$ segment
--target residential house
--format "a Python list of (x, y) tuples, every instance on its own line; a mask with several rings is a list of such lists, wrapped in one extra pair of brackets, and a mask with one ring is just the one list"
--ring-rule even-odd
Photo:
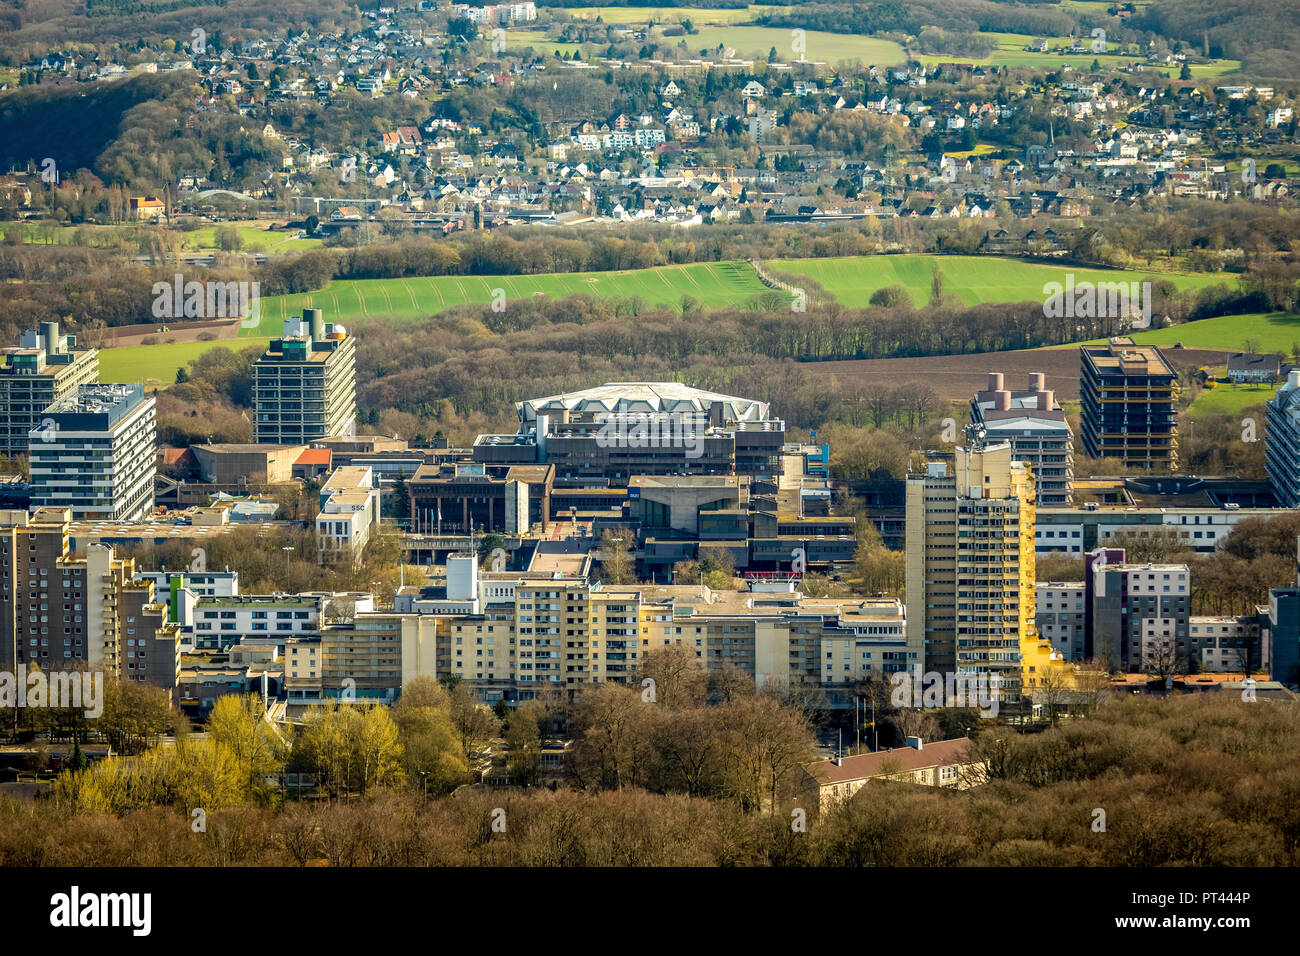
[(973, 753), (972, 741), (965, 737), (925, 744), (920, 737), (907, 737), (907, 746), (851, 756), (826, 759), (806, 765), (799, 771), (798, 788), (806, 809), (817, 815), (847, 801), (871, 780), (911, 783), (923, 786), (956, 789), (967, 789), (987, 781), (986, 765)]

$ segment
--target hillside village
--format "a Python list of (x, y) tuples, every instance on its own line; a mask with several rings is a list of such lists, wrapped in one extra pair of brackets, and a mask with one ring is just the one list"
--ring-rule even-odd
[[(1225, 149), (1245, 156), (1295, 139), (1293, 110), (1272, 87), (1175, 82), (1156, 70), (1186, 60), (1186, 54), (1150, 52), (1117, 71), (1090, 68), (1082, 47), (1076, 69), (1059, 70), (1025, 85), (1007, 81), (1007, 69), (959, 64), (840, 67), (809, 59), (742, 59), (726, 48), (701, 58), (680, 45), (634, 48), (646, 31), (610, 26), (610, 57), (546, 54), (545, 34), (517, 49), (502, 28), (534, 23), (539, 13), (532, 3), (451, 9), (446, 33), (431, 31), (422, 11), (381, 7), (364, 15), (365, 28), (351, 33), (287, 32), (284, 36), (222, 43), (217, 37), (131, 49), (128, 57), (107, 60), (93, 49), (53, 51), (23, 67), (23, 83), (103, 83), (143, 73), (192, 72), (196, 113), (235, 116), (251, 145), (242, 161), (174, 171), (174, 181), (154, 183), (130, 215), (152, 221), (225, 201), (316, 217), (323, 235), (369, 220), (442, 231), (523, 223), (573, 224), (591, 220), (668, 223), (684, 227), (713, 222), (827, 221), (886, 216), (990, 219), (989, 243), (1004, 241), (996, 221), (1047, 215), (1070, 220), (1124, 208), (1154, 197), (1279, 200), (1291, 189), (1282, 165), (1244, 172), (1222, 158)], [(576, 76), (605, 76), (610, 100), (643, 102), (644, 108), (624, 111), (580, 97), (554, 98), (527, 128), (493, 107), (487, 123), (466, 115), (459, 88), (485, 90), (493, 104), (567, 84)], [(339, 109), (380, 99), (364, 137), (330, 138), (328, 129), (295, 130), (305, 111)], [(0, 200), (33, 217), (33, 190), (46, 182), (34, 164), (0, 180)], [(1061, 251), (1067, 242), (1038, 234), (1019, 251)]]

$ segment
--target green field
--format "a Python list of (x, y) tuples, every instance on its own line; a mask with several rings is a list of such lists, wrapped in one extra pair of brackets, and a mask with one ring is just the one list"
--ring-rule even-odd
[[(729, 26), (704, 27), (684, 40), (691, 51), (715, 51), (719, 46), (734, 49), (739, 57), (766, 57), (774, 47), (780, 59), (786, 61), (800, 59), (799, 54), (792, 50), (792, 31), (783, 27)], [(847, 60), (869, 65), (890, 65), (904, 63), (907, 57), (899, 44), (866, 36), (806, 30), (803, 58), (809, 61), (821, 61), (832, 64)]]
[(1180, 343), (1187, 348), (1216, 349), (1228, 351), (1243, 351), (1247, 342), (1264, 353), (1281, 352), (1290, 357), (1295, 345), (1300, 342), (1300, 316), (1284, 313), (1256, 313), (1250, 314), (1215, 317), (1162, 329), (1134, 333), (1132, 337), (1139, 344), (1170, 346)]
[[(546, 295), (557, 299), (580, 293), (611, 299), (642, 298), (648, 305), (678, 309), (687, 295), (709, 308), (733, 306), (768, 291), (746, 263), (731, 261), (624, 271), (524, 276), (454, 276), (375, 280), (338, 280), (318, 292), (265, 298), (262, 303), (262, 321), (257, 329), (241, 331), (240, 344), (263, 342), (281, 332), (283, 319), (298, 316), (306, 307), (322, 307), (327, 319), (356, 327), (377, 316), (413, 323), (460, 304), (489, 305), (499, 289), (507, 303)], [(1042, 300), (1044, 282), (1061, 280), (1072, 270), (1077, 281), (1138, 280), (1154, 275), (1170, 278), (1179, 288), (1195, 288), (1232, 279), (1221, 275), (1185, 275), (1072, 269), (996, 257), (897, 255), (771, 261), (768, 265), (777, 270), (811, 277), (847, 307), (865, 306), (874, 291), (890, 285), (904, 285), (919, 306), (929, 300), (933, 268), (937, 263), (944, 277), (945, 294), (955, 295), (967, 304)], [(1290, 351), (1292, 343), (1300, 340), (1300, 317), (1257, 315), (1208, 320), (1180, 327), (1136, 334), (1139, 340), (1169, 345), (1181, 340), (1189, 347), (1240, 349), (1246, 340), (1257, 340), (1266, 351)], [(171, 383), (176, 369), (219, 342), (124, 347), (101, 352), (102, 379), (108, 381)]]
[(506, 49), (512, 52), (532, 47), (534, 51), (540, 54), (549, 54), (557, 51), (561, 54), (579, 52), (583, 50), (583, 45), (576, 43), (566, 43), (548, 39), (544, 31), (511, 30), (506, 32)]
[(259, 339), (247, 339), (138, 346), (104, 349), (100, 351), (100, 381), (119, 383), (141, 383), (147, 386), (167, 386), (174, 383), (176, 370), (209, 349), (220, 346), (240, 350), (254, 344), (264, 345), (270, 340), (264, 337)]
[(1276, 393), (1279, 385), (1238, 385), (1218, 384), (1215, 388), (1202, 390), (1187, 411), (1193, 418), (1219, 414), (1238, 415), (1250, 407), (1267, 403)]
[(303, 307), (323, 308), (327, 321), (358, 324), (375, 317), (393, 317), (403, 320), (420, 320), (457, 305), (492, 303), (499, 288), (507, 303), (542, 296), (560, 299), (577, 294), (619, 299), (639, 297), (650, 304), (680, 309), (683, 297), (689, 296), (712, 308), (734, 305), (768, 291), (748, 265), (740, 262), (719, 262), (624, 271), (516, 276), (456, 276), (371, 280), (337, 280), (319, 292), (265, 298), (262, 303), (262, 322), (257, 330), (241, 330), (241, 335), (278, 335), (284, 319), (300, 315)]
[[(50, 237), (54, 244), (71, 245), (81, 237), (91, 247), (113, 247), (120, 241), (134, 242), (141, 235), (158, 230), (169, 231), (163, 226), (133, 223), (120, 225), (45, 226), (41, 224), (25, 224), (18, 227), (25, 231), (27, 243), (44, 243)], [(244, 243), (240, 251), (275, 253), (298, 252), (321, 246), (322, 240), (312, 238), (295, 239), (296, 231), (270, 231), (265, 224), (233, 223)], [(211, 225), (188, 231), (173, 228), (170, 232), (177, 236), (182, 250), (199, 252), (216, 250), (216, 230), (225, 226)], [(4, 227), (0, 224), (0, 237), (4, 232)]]
[[(244, 244), (242, 251), (264, 251), (270, 253), (296, 252), (321, 246), (323, 240), (311, 238), (295, 238), (296, 231), (271, 231), (260, 225), (235, 225)], [(200, 250), (210, 250), (216, 248), (215, 232), (218, 227), (214, 225), (183, 233), (186, 246)]]
[(1172, 274), (1083, 269), (986, 256), (937, 256), (909, 254), (898, 255), (813, 259), (773, 260), (766, 265), (779, 271), (809, 276), (847, 307), (865, 307), (874, 291), (893, 285), (905, 286), (917, 305), (924, 305), (930, 299), (933, 269), (937, 264), (943, 277), (945, 295), (957, 295), (966, 306), (989, 302), (1043, 301), (1045, 282), (1064, 282), (1067, 273), (1074, 273), (1076, 283), (1086, 281), (1131, 281), (1154, 277), (1171, 280), (1179, 289), (1196, 288), (1235, 280), (1220, 274)]
[[(964, 63), (1049, 70), (1064, 66), (1087, 68), (1095, 59), (1104, 68), (1114, 69), (1136, 65), (1149, 66), (1143, 58), (1133, 56), (1123, 56), (1112, 53), (1096, 54), (1089, 52), (1074, 54), (1052, 51), (1044, 53), (1032, 52), (1025, 49), (1034, 39), (1047, 39), (1049, 47), (1069, 47), (1072, 38), (1064, 37), (1055, 38), (988, 31), (979, 35), (996, 40), (998, 46), (988, 57), (980, 58), (959, 55), (921, 54), (919, 60), (927, 65), (943, 63)], [(1193, 64), (1190, 69), (1194, 77), (1217, 76), (1240, 68), (1240, 62), (1233, 60), (1218, 60), (1205, 64)], [(1176, 76), (1182, 67), (1150, 64), (1149, 68)]]

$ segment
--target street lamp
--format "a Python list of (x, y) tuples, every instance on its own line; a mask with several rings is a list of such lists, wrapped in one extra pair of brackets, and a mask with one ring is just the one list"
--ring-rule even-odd
[(286, 586), (286, 591), (290, 590), (290, 584), (289, 580), (290, 570), (290, 553), (294, 550), (294, 546), (285, 546), (281, 549), (285, 552), (286, 558), (286, 578), (285, 582)]

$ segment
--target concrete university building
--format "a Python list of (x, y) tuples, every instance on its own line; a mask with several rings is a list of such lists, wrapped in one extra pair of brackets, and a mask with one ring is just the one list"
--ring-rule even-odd
[(356, 414), (355, 341), (342, 325), (323, 323), (321, 309), (305, 309), (302, 318), (285, 320), (283, 338), (271, 340), (267, 351), (254, 365), (255, 442), (286, 445), (305, 445), (324, 438), (354, 433)]
[[(474, 557), (449, 559), (446, 586), (403, 587), (395, 594), (395, 615), (436, 622), (436, 676), (455, 675), (482, 700), (530, 699), (548, 687), (573, 696), (598, 683), (630, 683), (648, 651), (675, 645), (687, 649), (704, 668), (742, 675), (756, 686), (816, 685), (823, 689), (831, 706), (850, 707), (855, 685), (866, 677), (890, 675), (920, 663), (907, 653), (904, 606), (897, 599), (811, 598), (799, 592), (795, 582), (752, 582), (749, 592), (713, 591), (700, 585), (605, 586), (587, 576), (540, 572), (479, 572)], [(415, 671), (410, 655), (403, 657), (403, 672)]]
[(1177, 467), (1177, 413), (1178, 375), (1157, 347), (1136, 345), (1130, 337), (1112, 337), (1105, 346), (1081, 346), (1082, 439), (1085, 452), (1093, 458), (1119, 458), (1125, 466), (1152, 471), (1175, 471)]
[(1291, 370), (1286, 381), (1278, 390), (1274, 398), (1266, 404), (1266, 463), (1269, 479), (1279, 504), (1289, 508), (1300, 507), (1300, 370)]
[(98, 352), (94, 349), (77, 349), (75, 336), (60, 336), (58, 322), (45, 322), (38, 331), (32, 330), (22, 333), (19, 348), (6, 349), (0, 371), (0, 454), (10, 457), (28, 452), (29, 434), (39, 427), (47, 407), (75, 394), (79, 386), (96, 382), (98, 378)]
[(95, 384), (81, 386), (76, 395), (70, 395), (48, 407), (42, 425), (30, 432), (30, 458), (33, 507), (70, 507), (74, 518), (126, 522), (146, 520), (153, 511), (156, 464), (155, 398), (145, 396), (141, 385)]
[(987, 389), (977, 392), (971, 402), (971, 422), (984, 426), (987, 441), (1009, 441), (1016, 457), (1030, 465), (1035, 482), (1037, 506), (1068, 506), (1072, 500), (1071, 483), (1073, 479), (1073, 436), (1065, 415), (1053, 392), (1045, 387), (1045, 376), (1041, 373), (1030, 373), (1028, 391), (1013, 391), (1005, 387), (1002, 373), (990, 373)]
[(480, 435), (474, 445), (474, 460), (486, 464), (552, 464), (556, 487), (624, 487), (633, 475), (740, 475), (756, 477), (781, 475), (786, 423), (770, 417), (767, 403), (692, 388), (678, 383), (613, 382), (585, 390), (521, 402), (517, 406), (520, 424), (516, 435)]

